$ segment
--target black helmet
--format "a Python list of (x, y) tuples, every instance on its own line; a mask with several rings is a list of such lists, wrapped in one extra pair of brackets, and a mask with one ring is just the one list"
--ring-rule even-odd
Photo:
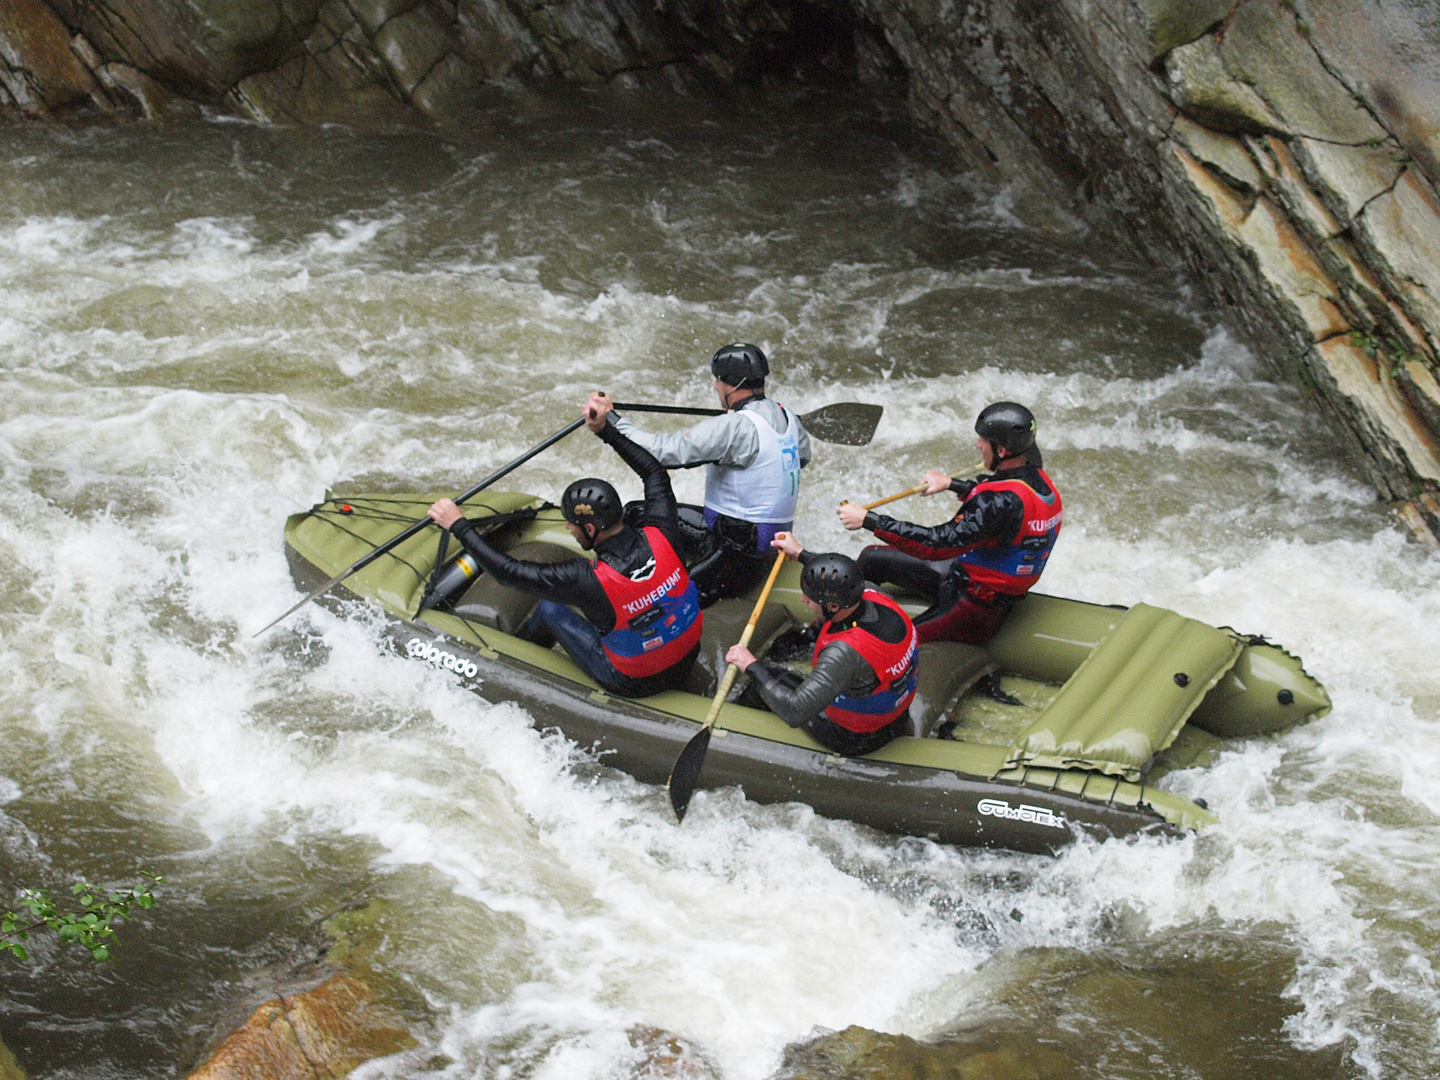
[(764, 353), (757, 345), (738, 343), (725, 346), (717, 351), (712, 358), (710, 367), (713, 376), (723, 382), (738, 389), (756, 389), (762, 387), (769, 372), (768, 362)]
[(1030, 410), (1014, 402), (998, 402), (984, 408), (976, 419), (975, 430), (980, 437), (1005, 450), (1007, 456), (1015, 456), (1023, 453), (1034, 447), (1036, 422)]
[(805, 566), (801, 576), (802, 593), (820, 606), (833, 605), (838, 609), (848, 608), (860, 603), (865, 585), (863, 576), (856, 561), (842, 554), (834, 553), (825, 553), (812, 558)]
[(621, 520), (623, 507), (616, 489), (609, 482), (596, 478), (585, 478), (572, 482), (562, 495), (561, 510), (565, 520), (578, 526), (591, 524), (603, 531)]

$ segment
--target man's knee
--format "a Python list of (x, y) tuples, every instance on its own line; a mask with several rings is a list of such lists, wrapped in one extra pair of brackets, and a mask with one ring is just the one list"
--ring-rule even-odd
[(915, 620), (917, 638), (922, 643), (945, 640), (980, 646), (988, 642), (998, 629), (1006, 612), (1000, 608), (981, 605), (963, 595), (952, 606), (933, 615), (927, 613)]

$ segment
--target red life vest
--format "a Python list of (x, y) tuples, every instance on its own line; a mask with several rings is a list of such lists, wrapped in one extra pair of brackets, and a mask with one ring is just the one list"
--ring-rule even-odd
[(1002, 474), (977, 484), (966, 500), (984, 491), (1006, 491), (1018, 495), (1024, 506), (1023, 521), (1013, 540), (1007, 545), (994, 537), (960, 550), (956, 557), (965, 566), (971, 583), (994, 592), (1017, 596), (1025, 594), (1038, 579), (1046, 564), (1062, 524), (1063, 506), (1058, 490), (1043, 471), (1037, 470), (1052, 493), (1044, 497), (1022, 480), (1001, 478)]
[(878, 682), (877, 689), (868, 696), (856, 698), (842, 693), (825, 711), (825, 715), (839, 726), (857, 733), (873, 732), (894, 721), (906, 711), (915, 695), (918, 683), (917, 649), (918, 641), (915, 628), (909, 617), (893, 599), (878, 591), (864, 590), (863, 599), (894, 612), (903, 620), (904, 632), (899, 642), (886, 642), (855, 624), (839, 631), (831, 631), (831, 622), (826, 622), (820, 631), (812, 658), (813, 663), (827, 644), (840, 640), (853, 648), (866, 660)]
[(623, 674), (635, 678), (657, 675), (683, 659), (699, 641), (704, 623), (697, 592), (683, 563), (660, 530), (650, 525), (642, 529), (655, 561), (638, 579), (622, 573), (598, 559), (594, 571), (615, 613), (615, 628), (599, 641), (614, 667)]

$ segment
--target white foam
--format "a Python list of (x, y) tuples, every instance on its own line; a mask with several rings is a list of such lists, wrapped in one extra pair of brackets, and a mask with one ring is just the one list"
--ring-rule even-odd
[(343, 218), (336, 221), (333, 226), (333, 232), (313, 234), (309, 240), (309, 251), (317, 257), (355, 254), (371, 244), (382, 230), (402, 222), (404, 217), (397, 215), (388, 218), (363, 222), (358, 222)]
[[(648, 1024), (680, 1034), (725, 1078), (768, 1076), (787, 1042), (852, 1023), (924, 1037), (983, 1014), (1027, 949), (1125, 947), (1142, 956), (1153, 938), (1192, 928), (1281, 926), (1295, 958), (1291, 1036), (1300, 1047), (1354, 1040), (1356, 1062), (1377, 1077), (1398, 1051), (1375, 1014), (1383, 991), (1434, 1028), (1440, 1013), (1422, 914), (1440, 886), (1432, 834), (1440, 803), (1440, 557), (1403, 541), (1295, 391), (1259, 379), (1255, 359), (1219, 329), (1154, 376), (1048, 371), (962, 357), (920, 379), (892, 365), (905, 306), (953, 292), (1113, 298), (1130, 286), (1102, 270), (928, 267), (847, 257), (822, 266), (773, 263), (805, 230), (745, 224), (722, 237), (726, 271), (670, 290), (648, 288), (640, 274), (596, 288), (549, 287), (554, 259), (488, 236), (451, 261), (414, 268), (392, 254), (424, 220), (355, 210), (277, 243), (243, 213), (188, 218), (164, 227), (54, 214), (0, 222), (0, 574), (17, 600), (0, 621), (0, 726), (48, 748), (39, 770), (204, 838), (196, 866), (238, 852), (285, 873), (275, 852), (322, 842), (343, 848), (416, 927), (385, 959), (426, 992), (440, 1018), (419, 1059), (369, 1066), (366, 1075), (401, 1075), (434, 1052), (454, 1059), (443, 1075), (610, 1076), (637, 1058), (626, 1030)], [(820, 446), (802, 491), (800, 532), (809, 546), (855, 550), (866, 538), (839, 530), (834, 503), (908, 487), (925, 468), (970, 465), (970, 426), (981, 403), (1006, 397), (1034, 403), (1068, 517), (1045, 587), (1107, 604), (1143, 600), (1284, 643), (1331, 689), (1333, 715), (1280, 737), (1247, 741), (1168, 784), (1208, 800), (1221, 823), (1201, 837), (1079, 844), (1054, 860), (888, 840), (795, 806), (758, 807), (733, 791), (699, 794), (683, 830), (669, 824), (663, 791), (609, 772), (510, 705), (489, 705), (441, 673), (388, 654), (375, 622), (310, 608), (258, 642), (248, 635), (297, 599), (278, 541), (285, 517), (356, 476), (420, 488), (480, 476), (567, 421), (592, 386), (629, 398), (711, 404), (704, 362), (718, 341), (758, 339), (775, 359), (774, 393), (802, 412), (836, 400), (877, 400), (887, 414), (869, 451)], [(517, 474), (515, 484), (553, 497), (573, 475), (604, 469), (632, 496), (639, 488), (582, 432)], [(705, 224), (670, 201), (643, 205), (671, 252), (694, 252)], [(888, 205), (930, 210), (957, 185), (920, 173), (882, 188)], [(895, 505), (898, 515), (939, 521), (954, 508), (944, 497)], [(153, 318), (126, 324), (137, 284), (157, 290)], [(700, 472), (676, 475), (682, 497), (698, 497)], [(14, 781), (0, 780), (0, 804), (22, 798)], [(1004, 201), (974, 213), (1014, 216)]]

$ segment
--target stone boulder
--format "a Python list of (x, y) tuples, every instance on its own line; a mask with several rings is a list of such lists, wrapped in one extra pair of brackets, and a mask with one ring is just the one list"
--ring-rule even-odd
[(244, 1025), (227, 1038), (191, 1076), (189, 1080), (340, 1080), (364, 1061), (414, 1047), (416, 1040), (376, 998), (369, 986), (354, 976), (341, 973), (303, 993), (279, 996), (260, 1005)]

